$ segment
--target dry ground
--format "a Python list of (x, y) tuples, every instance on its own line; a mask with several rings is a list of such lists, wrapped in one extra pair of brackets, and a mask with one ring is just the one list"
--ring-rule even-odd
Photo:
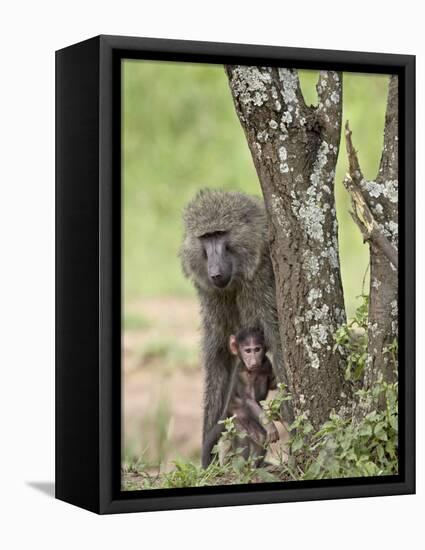
[[(144, 450), (150, 460), (155, 461), (159, 459), (167, 461), (177, 457), (191, 459), (199, 455), (199, 447), (201, 435), (202, 376), (198, 358), (198, 321), (197, 304), (193, 299), (173, 298), (146, 299), (129, 307), (132, 316), (141, 315), (147, 325), (124, 331), (123, 343), (123, 379), (124, 449), (134, 455), (138, 455)], [(154, 432), (162, 432), (161, 436)]]

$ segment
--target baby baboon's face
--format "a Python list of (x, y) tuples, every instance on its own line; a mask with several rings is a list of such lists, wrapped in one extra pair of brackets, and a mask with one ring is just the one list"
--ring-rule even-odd
[(234, 259), (229, 244), (229, 236), (227, 232), (216, 232), (204, 235), (200, 239), (209, 280), (216, 288), (224, 289), (231, 282), (234, 270)]
[(256, 370), (260, 368), (263, 362), (265, 354), (265, 348), (263, 342), (259, 341), (259, 339), (255, 337), (250, 337), (243, 341), (239, 345), (239, 349), (240, 357), (246, 367), (250, 372)]

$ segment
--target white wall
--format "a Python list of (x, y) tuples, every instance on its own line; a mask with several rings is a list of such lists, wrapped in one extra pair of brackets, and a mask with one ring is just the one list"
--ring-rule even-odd
[[(189, 548), (229, 548), (232, 543), (248, 547), (273, 547), (277, 539), (280, 548), (296, 544), (298, 548), (396, 548), (423, 535), (423, 498), (424, 426), (424, 398), (418, 399), (419, 451), (418, 496), (293, 504), (99, 517), (54, 500), (30, 486), (30, 482), (52, 482), (54, 474), (54, 197), (54, 50), (100, 33), (337, 49), (417, 54), (418, 98), (424, 98), (424, 34), (419, 2), (358, 0), (354, 2), (310, 1), (285, 3), (268, 0), (252, 3), (247, 0), (210, 2), (178, 0), (145, 2), (84, 0), (50, 2), (39, 0), (3, 3), (0, 23), (1, 56), (0, 107), (1, 172), (0, 181), (1, 296), (0, 459), (0, 507), (4, 508), (1, 517), (0, 539), (9, 538), (4, 548), (88, 548), (94, 543), (106, 548), (166, 545)], [(421, 153), (424, 149), (424, 108), (421, 102), (418, 109), (418, 204), (423, 203), (425, 178)], [(418, 388), (424, 389), (423, 351), (418, 351)], [(418, 219), (418, 243), (424, 236), (424, 215)], [(425, 278), (421, 254), (418, 259), (418, 280)], [(424, 293), (420, 288), (418, 310), (425, 308)], [(417, 334), (421, 340), (424, 324), (420, 317)]]

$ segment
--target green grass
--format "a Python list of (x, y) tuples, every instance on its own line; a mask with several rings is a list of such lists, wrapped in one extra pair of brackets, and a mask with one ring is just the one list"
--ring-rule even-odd
[(154, 467), (148, 465), (142, 458), (124, 461), (122, 472), (122, 486), (124, 491), (134, 490), (164, 488), (175, 488), (241, 484), (252, 483), (287, 481), (289, 477), (283, 467), (254, 467), (251, 460), (240, 460), (221, 465), (215, 460), (205, 469), (197, 463), (185, 460), (174, 460), (172, 471), (162, 472), (160, 466)]
[(138, 354), (140, 363), (144, 365), (155, 364), (160, 361), (162, 370), (173, 369), (177, 363), (181, 369), (187, 369), (198, 368), (199, 362), (198, 351), (196, 347), (190, 346), (185, 346), (179, 343), (178, 339), (161, 339), (150, 341), (142, 346)]
[(151, 322), (139, 313), (137, 313), (126, 311), (123, 321), (123, 325), (126, 330), (141, 330), (149, 328), (151, 326)]
[[(129, 303), (142, 297), (162, 295), (193, 295), (193, 288), (182, 276), (177, 254), (182, 235), (181, 210), (200, 187), (216, 187), (261, 195), (260, 188), (243, 132), (236, 115), (224, 70), (221, 66), (153, 62), (126, 60), (123, 71), (123, 156), (124, 254), (123, 265), (125, 302)], [(388, 77), (379, 75), (344, 74), (344, 120), (349, 120), (365, 177), (375, 178), (381, 153)], [(349, 201), (342, 183), (347, 165), (344, 140), (342, 141), (336, 176), (336, 191), (342, 275), (348, 312), (352, 314), (356, 306), (355, 297), (360, 294), (363, 275), (367, 265), (368, 253), (357, 228), (348, 213)], [(313, 71), (301, 71), (301, 81), (304, 94), (308, 103), (316, 103), (315, 83), (318, 74)]]
[(166, 393), (160, 395), (155, 407), (144, 416), (141, 428), (141, 436), (143, 437), (144, 447), (141, 453), (137, 447), (136, 442), (127, 441), (127, 447), (124, 451), (124, 465), (129, 471), (133, 471), (142, 469), (142, 463), (144, 468), (152, 464), (161, 463), (167, 454), (170, 445), (168, 435), (171, 418), (171, 413), (168, 399)]

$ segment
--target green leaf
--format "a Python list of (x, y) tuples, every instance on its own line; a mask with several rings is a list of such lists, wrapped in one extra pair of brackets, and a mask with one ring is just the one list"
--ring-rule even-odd
[(362, 424), (360, 428), (359, 427), (359, 432), (358, 432), (360, 436), (372, 436), (373, 430), (372, 432), (372, 428), (370, 424)]
[(383, 461), (385, 456), (385, 452), (383, 447), (382, 445), (378, 445), (376, 448), (376, 450), (379, 460)]
[(264, 468), (257, 468), (256, 473), (261, 480), (265, 482), (273, 482), (280, 481), (279, 477), (278, 477), (270, 472)]
[(295, 452), (296, 452), (302, 448), (304, 444), (304, 440), (301, 436), (300, 438), (296, 438), (293, 442), (291, 446), (292, 451)]
[(319, 475), (321, 468), (319, 463), (317, 462), (313, 462), (308, 469), (306, 473), (306, 476), (311, 479), (313, 478), (317, 478), (318, 474)]
[(386, 422), (381, 421), (376, 424), (374, 431), (375, 436), (377, 437), (381, 440), (385, 441), (388, 439), (386, 431)]
[(306, 434), (308, 434), (312, 432), (313, 431), (313, 427), (311, 423), (309, 422), (308, 422), (304, 425), (303, 429), (303, 433)]
[(389, 422), (393, 430), (397, 433), (398, 431), (398, 416), (394, 415), (390, 415), (389, 420)]

